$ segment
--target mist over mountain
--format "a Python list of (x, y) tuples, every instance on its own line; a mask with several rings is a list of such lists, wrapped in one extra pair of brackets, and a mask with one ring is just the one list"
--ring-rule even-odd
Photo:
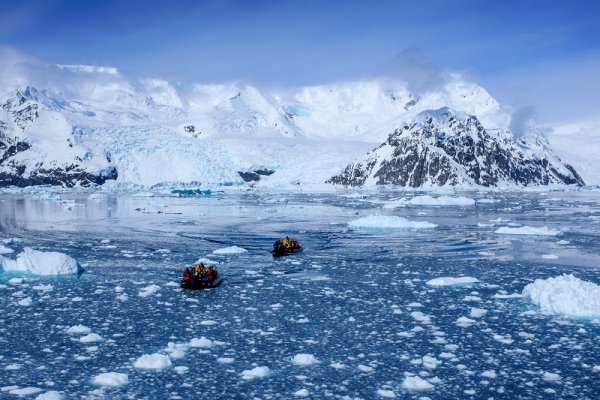
[[(422, 113), (443, 108), (475, 117), (491, 138), (498, 136), (499, 140), (516, 134), (521, 141), (536, 140), (538, 144), (532, 158), (545, 159), (551, 151), (547, 142), (540, 146), (539, 132), (534, 126), (519, 124), (518, 132), (513, 131), (522, 113), (498, 102), (482, 87), (459, 74), (446, 74), (439, 84), (417, 90), (408, 82), (388, 78), (342, 82), (305, 87), (264, 90), (248, 84), (233, 82), (217, 84), (176, 84), (160, 79), (136, 79), (128, 77), (115, 68), (80, 65), (52, 65), (17, 54), (9, 54), (0, 71), (1, 139), (3, 185), (58, 184), (67, 186), (112, 183), (146, 185), (169, 184), (212, 185), (248, 185), (281, 188), (293, 186), (326, 187), (325, 182), (388, 138), (391, 134)], [(577, 165), (569, 168), (576, 174), (567, 180), (501, 180), (506, 184), (526, 186), (550, 183), (590, 183), (576, 175)], [(477, 180), (443, 180), (433, 184), (442, 186), (481, 185)], [(565, 171), (558, 155), (551, 153), (556, 170)], [(66, 170), (78, 172), (82, 178), (67, 177)], [(371, 182), (377, 184), (400, 182), (393, 179)], [(22, 109), (36, 110), (23, 118)], [(483, 186), (496, 186), (491, 180)], [(16, 112), (15, 101), (22, 110)], [(270, 171), (261, 175), (256, 171)]]

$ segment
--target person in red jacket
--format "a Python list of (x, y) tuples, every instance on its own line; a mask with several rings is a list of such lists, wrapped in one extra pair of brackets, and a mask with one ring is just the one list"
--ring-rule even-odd
[(189, 268), (187, 268), (184, 270), (183, 277), (183, 281), (186, 282), (190, 281), (191, 279), (191, 273)]

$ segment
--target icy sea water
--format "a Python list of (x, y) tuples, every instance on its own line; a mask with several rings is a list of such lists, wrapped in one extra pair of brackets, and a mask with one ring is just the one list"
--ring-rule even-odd
[[(404, 194), (383, 191), (361, 196), (298, 194), (215, 194), (186, 198), (160, 196), (60, 194), (41, 198), (7, 193), (0, 197), (0, 237), (18, 239), (4, 245), (19, 253), (26, 245), (38, 250), (63, 252), (77, 259), (86, 269), (80, 276), (46, 278), (0, 273), (0, 398), (32, 398), (54, 389), (70, 399), (367, 399), (390, 398), (553, 398), (596, 399), (600, 397), (600, 322), (543, 314), (528, 299), (516, 296), (533, 280), (571, 273), (584, 280), (600, 284), (600, 192), (501, 193), (467, 193), (477, 204), (459, 207), (382, 207)], [(216, 290), (182, 291), (178, 286), (182, 269), (202, 257), (217, 261), (224, 281)], [(433, 230), (348, 229), (348, 221), (375, 214), (401, 216), (413, 221), (427, 221), (439, 225)], [(274, 260), (269, 252), (274, 239), (288, 234), (301, 240), (305, 252)], [(494, 233), (500, 226), (543, 226), (563, 232), (557, 236), (513, 236)], [(168, 355), (172, 365), (156, 370), (136, 368), (136, 359), (151, 354)], [(482, 283), (434, 288), (425, 282), (443, 276), (477, 278)], [(105, 372), (128, 374), (128, 384), (112, 387), (94, 385), (93, 378)], [(215, 255), (214, 250), (235, 245), (249, 251), (243, 254)], [(421, 377), (425, 391), (402, 385), (407, 377)], [(90, 331), (67, 334), (67, 329), (81, 324)]]

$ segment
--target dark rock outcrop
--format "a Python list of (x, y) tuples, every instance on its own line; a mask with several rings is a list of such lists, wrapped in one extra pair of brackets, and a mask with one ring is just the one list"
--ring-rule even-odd
[(246, 182), (260, 181), (261, 176), (268, 176), (274, 173), (276, 171), (271, 169), (263, 167), (255, 167), (245, 171), (238, 171), (238, 173), (242, 178)]

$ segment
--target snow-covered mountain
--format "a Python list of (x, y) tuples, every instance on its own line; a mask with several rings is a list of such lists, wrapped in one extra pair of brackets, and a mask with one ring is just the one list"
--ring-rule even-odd
[(529, 186), (555, 184), (584, 185), (583, 180), (571, 166), (563, 163), (552, 151), (542, 136), (516, 140), (508, 130), (487, 130), (476, 117), (446, 108), (425, 111), (390, 134), (385, 142), (370, 152), (363, 159), (349, 165), (340, 173), (332, 177), (328, 182), (346, 186), (355, 186), (392, 184), (404, 187), (425, 187), (471, 185), (490, 187), (505, 186)]
[[(533, 167), (532, 159), (547, 160), (556, 173), (531, 172), (531, 178), (511, 180), (518, 185), (543, 184), (556, 182), (581, 183), (575, 172), (561, 166), (546, 144), (524, 145), (512, 142), (511, 147), (487, 145), (489, 141), (508, 144), (512, 109), (495, 101), (482, 87), (457, 75), (449, 75), (443, 87), (424, 93), (411, 93), (405, 82), (389, 80), (356, 81), (283, 90), (262, 91), (253, 86), (233, 83), (204, 85), (180, 86), (158, 79), (135, 80), (126, 77), (115, 68), (61, 65), (45, 67), (53, 72), (45, 81), (30, 73), (19, 77), (14, 86), (1, 88), (0, 136), (0, 172), (2, 186), (47, 183), (69, 186), (101, 184), (109, 180), (119, 184), (154, 185), (158, 184), (245, 185), (285, 188), (294, 185), (317, 187), (330, 186), (324, 183), (385, 139), (399, 127), (434, 110), (445, 107), (476, 116), (477, 125), (453, 123), (453, 130), (465, 128), (464, 134), (452, 130), (457, 137), (470, 137), (472, 129), (484, 128), (485, 151), (503, 150), (511, 161), (510, 168), (521, 172), (505, 172), (509, 177), (524, 176), (522, 170)], [(478, 166), (492, 175), (470, 181), (459, 177), (469, 176), (470, 172), (455, 170), (458, 164), (446, 163), (438, 178), (413, 181), (436, 185), (471, 184), (492, 185), (509, 182), (504, 175), (493, 178), (493, 166)], [(426, 137), (413, 137), (412, 146), (430, 147)], [(402, 183), (402, 177), (391, 178), (391, 169), (383, 181)], [(457, 178), (441, 179), (443, 174)], [(509, 157), (513, 150), (521, 153)], [(366, 178), (365, 183), (378, 181)], [(22, 84), (31, 81), (35, 86)]]
[(38, 103), (31, 101), (22, 93), (18, 91), (0, 104), (0, 186), (26, 186), (44, 184), (61, 185), (71, 187), (76, 185), (87, 186), (94, 184), (102, 184), (107, 180), (117, 178), (117, 172), (110, 162), (110, 156), (105, 152), (95, 153), (79, 141), (75, 132), (62, 114), (47, 109)]

